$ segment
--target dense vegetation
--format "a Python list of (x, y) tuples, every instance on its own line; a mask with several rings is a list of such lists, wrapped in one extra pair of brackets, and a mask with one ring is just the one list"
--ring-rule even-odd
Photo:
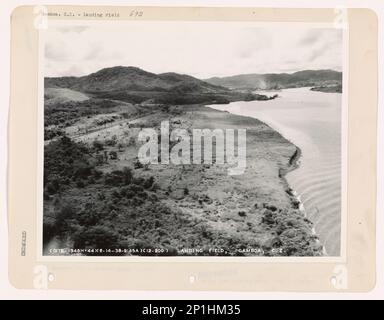
[[(177, 255), (177, 248), (207, 247), (217, 245), (227, 248), (232, 255), (236, 248), (242, 245), (240, 239), (233, 239), (214, 231), (206, 224), (199, 220), (184, 216), (177, 208), (172, 210), (159, 199), (157, 184), (152, 176), (146, 178), (138, 176), (131, 167), (104, 173), (97, 169), (96, 156), (99, 146), (88, 147), (83, 144), (74, 142), (65, 136), (59, 139), (48, 144), (45, 150), (44, 197), (45, 201), (44, 220), (44, 243), (48, 242), (55, 237), (63, 241), (69, 242), (74, 249), (86, 249), (82, 254), (112, 255), (121, 254), (154, 255)], [(119, 252), (123, 249), (132, 250), (142, 249), (142, 252)], [(102, 253), (95, 251), (98, 249), (111, 250)], [(184, 190), (186, 196), (189, 190)]]
[(113, 112), (118, 103), (110, 100), (98, 99), (90, 99), (83, 101), (65, 101), (49, 105), (46, 105), (44, 112), (44, 124), (47, 128), (47, 126), (56, 125), (56, 126), (60, 125), (64, 127), (68, 126), (72, 124), (83, 117), (91, 116), (96, 114)]
[[(250, 247), (260, 247), (265, 255), (314, 255), (319, 249), (308, 246), (313, 240), (308, 232), (308, 223), (302, 220), (300, 211), (293, 209), (289, 211), (279, 209), (273, 206), (266, 206), (252, 210), (262, 210), (262, 224), (274, 235), (269, 243), (261, 245), (255, 241), (254, 243), (245, 243), (240, 234), (236, 237), (230, 236), (223, 231), (215, 230), (204, 221), (185, 215), (177, 208), (170, 208), (161, 200), (165, 193), (160, 190), (153, 176), (141, 176), (138, 170), (126, 167), (121, 170), (104, 172), (98, 169), (99, 162), (98, 155), (102, 155), (103, 144), (97, 141), (91, 146), (75, 142), (65, 136), (47, 145), (45, 149), (44, 178), (44, 243), (56, 238), (66, 243), (77, 252), (87, 255), (164, 255), (192, 254), (187, 252), (179, 253), (181, 248), (204, 248), (200, 255), (248, 255), (241, 250)], [(216, 253), (208, 252), (208, 248), (224, 248), (223, 252)], [(189, 189), (184, 188), (184, 196), (189, 196)], [(209, 201), (208, 197), (201, 201)], [(107, 158), (102, 161), (111, 161)]]
[(233, 92), (229, 93), (196, 93), (172, 91), (173, 92), (155, 91), (147, 92), (127, 91), (124, 90), (120, 91), (106, 91), (92, 92), (92, 94), (102, 99), (119, 99), (119, 100), (131, 103), (141, 103), (149, 101), (152, 103), (170, 105), (206, 104), (226, 104), (233, 101), (240, 100), (244, 101), (261, 100), (266, 100), (271, 99), (266, 96), (248, 93)]

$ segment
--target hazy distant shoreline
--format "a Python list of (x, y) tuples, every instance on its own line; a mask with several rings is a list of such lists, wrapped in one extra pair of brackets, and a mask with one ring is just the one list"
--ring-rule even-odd
[(336, 85), (324, 86), (320, 86), (311, 88), (312, 91), (315, 91), (327, 93), (342, 93), (342, 85), (340, 84)]

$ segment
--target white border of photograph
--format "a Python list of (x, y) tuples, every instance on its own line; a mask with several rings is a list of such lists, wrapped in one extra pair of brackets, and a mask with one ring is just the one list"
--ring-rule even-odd
[(343, 29), (343, 72), (342, 112), (341, 135), (342, 140), (341, 191), (341, 223), (340, 256), (334, 257), (327, 256), (317, 257), (240, 257), (194, 256), (169, 256), (167, 257), (159, 256), (47, 256), (43, 255), (43, 184), (44, 150), (44, 64), (45, 30), (39, 29), (39, 64), (38, 87), (39, 97), (38, 106), (38, 139), (37, 179), (38, 183), (37, 188), (37, 210), (38, 214), (37, 225), (37, 243), (36, 241), (38, 256), (36, 261), (43, 262), (129, 262), (183, 262), (228, 262), (245, 263), (249, 262), (268, 263), (291, 263), (295, 262), (306, 263), (346, 263), (347, 253), (347, 184), (348, 169), (347, 165), (348, 159), (348, 94), (349, 64), (349, 30), (347, 22), (339, 23), (283, 22), (254, 22), (232, 21), (124, 21), (108, 21), (56, 20), (49, 18), (48, 28), (51, 26), (89, 26), (103, 24), (128, 24), (169, 23), (173, 24), (182, 23), (211, 23), (240, 24), (264, 27), (279, 27), (283, 25), (290, 27), (304, 24), (308, 27), (315, 28), (336, 28)]

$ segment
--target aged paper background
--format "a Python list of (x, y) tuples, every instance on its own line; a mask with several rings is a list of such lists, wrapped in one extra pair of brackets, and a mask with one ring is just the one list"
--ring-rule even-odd
[[(125, 263), (41, 262), (37, 260), (36, 244), (37, 190), (37, 150), (38, 132), (37, 128), (38, 74), (38, 31), (34, 26), (36, 16), (33, 12), (33, 7), (19, 7), (12, 16), (12, 90), (10, 115), (9, 190), (10, 274), (11, 284), (21, 288), (33, 288), (40, 281), (39, 276), (51, 273), (53, 282), (47, 282), (48, 288), (189, 290), (286, 291), (332, 291), (336, 290), (365, 291), (373, 287), (375, 282), (375, 236), (376, 156), (377, 68), (377, 23), (375, 15), (372, 11), (361, 9), (348, 9), (348, 18), (350, 33), (349, 69), (348, 174), (348, 210), (347, 259), (346, 264), (309, 262), (303, 263), (259, 263), (253, 262), (241, 263), (145, 262)], [(196, 8), (113, 8), (49, 7), (49, 12), (118, 11), (121, 19), (138, 19), (130, 16), (133, 9), (146, 12), (141, 19), (154, 20), (198, 20), (310, 22), (337, 22), (339, 15), (332, 9), (308, 9)], [(21, 244), (24, 230), (26, 237), (26, 256), (21, 256)], [(348, 285), (337, 286), (340, 275), (347, 277)]]

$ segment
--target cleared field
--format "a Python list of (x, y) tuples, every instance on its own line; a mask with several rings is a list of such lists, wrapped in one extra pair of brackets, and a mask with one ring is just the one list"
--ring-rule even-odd
[(83, 93), (81, 92), (65, 88), (47, 88), (44, 90), (45, 102), (46, 103), (55, 103), (69, 101), (84, 101), (89, 99), (89, 97)]

